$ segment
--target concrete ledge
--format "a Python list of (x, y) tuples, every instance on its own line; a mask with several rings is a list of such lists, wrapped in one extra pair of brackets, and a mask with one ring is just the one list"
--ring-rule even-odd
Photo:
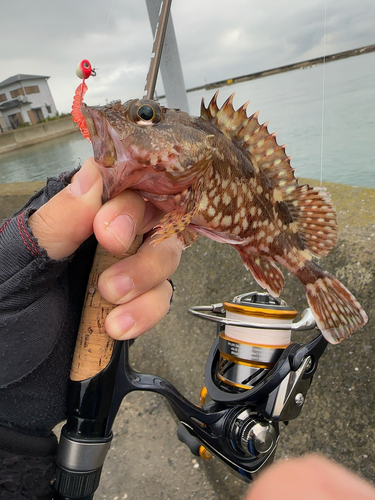
[[(343, 464), (371, 481), (375, 481), (375, 428), (373, 424), (375, 409), (375, 371), (373, 366), (375, 345), (374, 326), (375, 301), (374, 256), (375, 224), (375, 190), (332, 184), (327, 184), (338, 211), (340, 226), (338, 246), (321, 263), (347, 285), (362, 304), (370, 318), (369, 325), (339, 346), (329, 346), (321, 360), (301, 415), (286, 427), (282, 426), (277, 458), (297, 456), (307, 452), (321, 453)], [(196, 459), (176, 437), (177, 422), (168, 405), (162, 398), (151, 393), (131, 393), (123, 403), (114, 427), (114, 439), (105, 464), (101, 484), (96, 496), (97, 500), (123, 499), (186, 500), (240, 500), (248, 487), (215, 458), (209, 461)], [(242, 264), (235, 250), (228, 245), (221, 245), (203, 237), (183, 253), (181, 264), (172, 278), (177, 286), (171, 313), (152, 331), (137, 340), (131, 350), (131, 364), (139, 371), (158, 374), (168, 379), (189, 399), (198, 405), (206, 359), (215, 337), (215, 325), (188, 315), (188, 307), (219, 302), (230, 299), (237, 294), (259, 289)], [(21, 201), (39, 188), (41, 183), (0, 185), (0, 208), (6, 206), (8, 214), (20, 208)], [(293, 276), (285, 271), (286, 285), (282, 297), (300, 312), (306, 307), (306, 300), (301, 286)], [(295, 341), (304, 342), (304, 334), (295, 335)]]
[(7, 217), (9, 217), (14, 212), (20, 209), (34, 193), (42, 189), (45, 184), (45, 181), (33, 181), (35, 182), (12, 183), (0, 184), (0, 222)]
[[(355, 294), (370, 318), (368, 325), (339, 346), (329, 346), (321, 359), (301, 415), (287, 426), (281, 425), (281, 436), (276, 458), (298, 456), (308, 452), (319, 453), (337, 461), (371, 481), (375, 481), (375, 432), (373, 417), (375, 411), (374, 328), (375, 298), (374, 252), (375, 230), (375, 190), (330, 184), (329, 189), (338, 211), (340, 227), (338, 246), (320, 263), (324, 268), (332, 272)], [(99, 499), (121, 498), (126, 492), (129, 498), (172, 499), (239, 500), (248, 488), (216, 459), (206, 461), (194, 458), (175, 436), (176, 420), (167, 409), (168, 405), (155, 395), (134, 393), (124, 403), (114, 429), (115, 439), (105, 466), (104, 479), (100, 487)], [(215, 324), (195, 318), (188, 314), (189, 306), (210, 304), (228, 300), (239, 294), (259, 289), (243, 265), (234, 249), (202, 237), (184, 252), (181, 263), (173, 278), (177, 287), (171, 313), (152, 331), (136, 341), (131, 351), (131, 362), (138, 371), (157, 374), (169, 380), (189, 399), (199, 405), (199, 392), (204, 382), (204, 370), (207, 356), (215, 337)], [(284, 270), (286, 285), (281, 297), (300, 312), (307, 306), (303, 288), (294, 276)], [(302, 343), (313, 335), (294, 335), (294, 340)]]
[(74, 132), (79, 130), (77, 124), (73, 122), (71, 116), (67, 116), (59, 119), (26, 127), (4, 132), (0, 134), (0, 154), (31, 145), (42, 142)]

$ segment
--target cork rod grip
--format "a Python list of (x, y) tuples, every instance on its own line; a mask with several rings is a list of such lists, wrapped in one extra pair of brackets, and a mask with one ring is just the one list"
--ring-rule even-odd
[(106, 367), (110, 360), (112, 353), (114, 344), (114, 340), (107, 335), (104, 326), (105, 320), (110, 311), (116, 306), (108, 302), (102, 298), (98, 290), (98, 280), (101, 273), (106, 269), (116, 262), (136, 253), (142, 242), (142, 236), (137, 236), (132, 245), (125, 256), (118, 257), (111, 254), (98, 244), (88, 282), (76, 344), (73, 359), (70, 376), (71, 380), (76, 381), (81, 381), (94, 376)]

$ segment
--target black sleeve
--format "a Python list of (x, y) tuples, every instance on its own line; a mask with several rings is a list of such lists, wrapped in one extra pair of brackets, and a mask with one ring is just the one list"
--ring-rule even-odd
[(50, 500), (54, 497), (51, 488), (55, 473), (55, 459), (57, 448), (57, 439), (52, 433), (44, 438), (26, 435), (5, 427), (0, 426), (0, 441), (1, 445), (0, 454), (0, 500)]
[[(40, 248), (28, 225), (29, 215), (34, 212), (67, 184), (65, 176), (58, 180), (50, 179), (45, 189), (34, 195), (22, 209), (0, 227), (0, 333), (3, 348), (0, 355), (0, 390), (22, 379), (44, 360), (45, 356), (50, 353), (59, 333), (58, 325), (66, 311), (56, 298), (63, 296), (66, 283), (60, 277), (68, 264), (68, 259), (56, 261), (50, 259), (44, 249)], [(40, 329), (43, 322), (43, 331), (43, 335)]]
[[(51, 431), (56, 424), (65, 419), (67, 383), (87, 280), (96, 244), (92, 236), (70, 258), (59, 260), (50, 259), (44, 250), (39, 246), (28, 225), (28, 217), (70, 182), (72, 174), (64, 174), (58, 179), (49, 179), (45, 188), (34, 195), (22, 209), (0, 226), (0, 447), (0, 499), (50, 499), (50, 480), (53, 474), (53, 463), (57, 442)], [(11, 496), (12, 487), (17, 489), (16, 496)], [(26, 496), (20, 496), (24, 489)], [(36, 487), (30, 490), (32, 483)]]

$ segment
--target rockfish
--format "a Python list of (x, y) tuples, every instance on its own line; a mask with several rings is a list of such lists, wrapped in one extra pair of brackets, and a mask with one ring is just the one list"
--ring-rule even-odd
[(90, 107), (83, 103), (80, 108), (92, 142), (95, 159), (100, 166), (104, 182), (104, 196), (107, 200), (127, 188), (134, 189), (166, 213), (158, 225), (155, 238), (161, 240), (178, 233), (189, 246), (200, 233), (221, 243), (229, 243), (238, 251), (245, 265), (257, 282), (273, 296), (278, 296), (284, 287), (284, 277), (276, 263), (280, 264), (295, 275), (305, 287), (306, 296), (319, 328), (328, 341), (335, 344), (348, 337), (367, 322), (366, 314), (354, 296), (331, 274), (319, 266), (313, 259), (326, 256), (337, 241), (337, 217), (330, 197), (325, 188), (298, 184), (284, 146), (278, 145), (274, 134), (268, 132), (268, 123), (260, 124), (257, 113), (247, 117), (247, 103), (235, 111), (233, 104), (233, 94), (219, 109), (216, 93), (206, 108), (202, 99), (201, 117), (194, 117), (175, 109), (168, 109), (151, 100), (135, 100), (98, 107)]

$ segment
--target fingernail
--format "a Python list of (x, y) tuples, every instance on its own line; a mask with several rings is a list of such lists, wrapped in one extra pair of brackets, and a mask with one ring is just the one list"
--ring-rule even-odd
[(121, 340), (125, 340), (128, 338), (130, 330), (132, 329), (135, 324), (135, 321), (133, 317), (127, 314), (123, 314), (116, 317), (112, 326), (112, 331), (117, 339)]
[(132, 279), (126, 275), (118, 274), (111, 277), (106, 280), (107, 285), (113, 295), (118, 298), (117, 303), (127, 294), (134, 288), (134, 283)]
[(107, 230), (124, 246), (127, 251), (135, 235), (135, 226), (134, 221), (129, 215), (125, 214), (121, 214), (113, 219), (106, 227)]
[(82, 196), (88, 192), (92, 187), (95, 183), (98, 177), (98, 173), (94, 166), (90, 164), (84, 164), (78, 172), (74, 175), (71, 184), (68, 186), (72, 194), (78, 197)]

